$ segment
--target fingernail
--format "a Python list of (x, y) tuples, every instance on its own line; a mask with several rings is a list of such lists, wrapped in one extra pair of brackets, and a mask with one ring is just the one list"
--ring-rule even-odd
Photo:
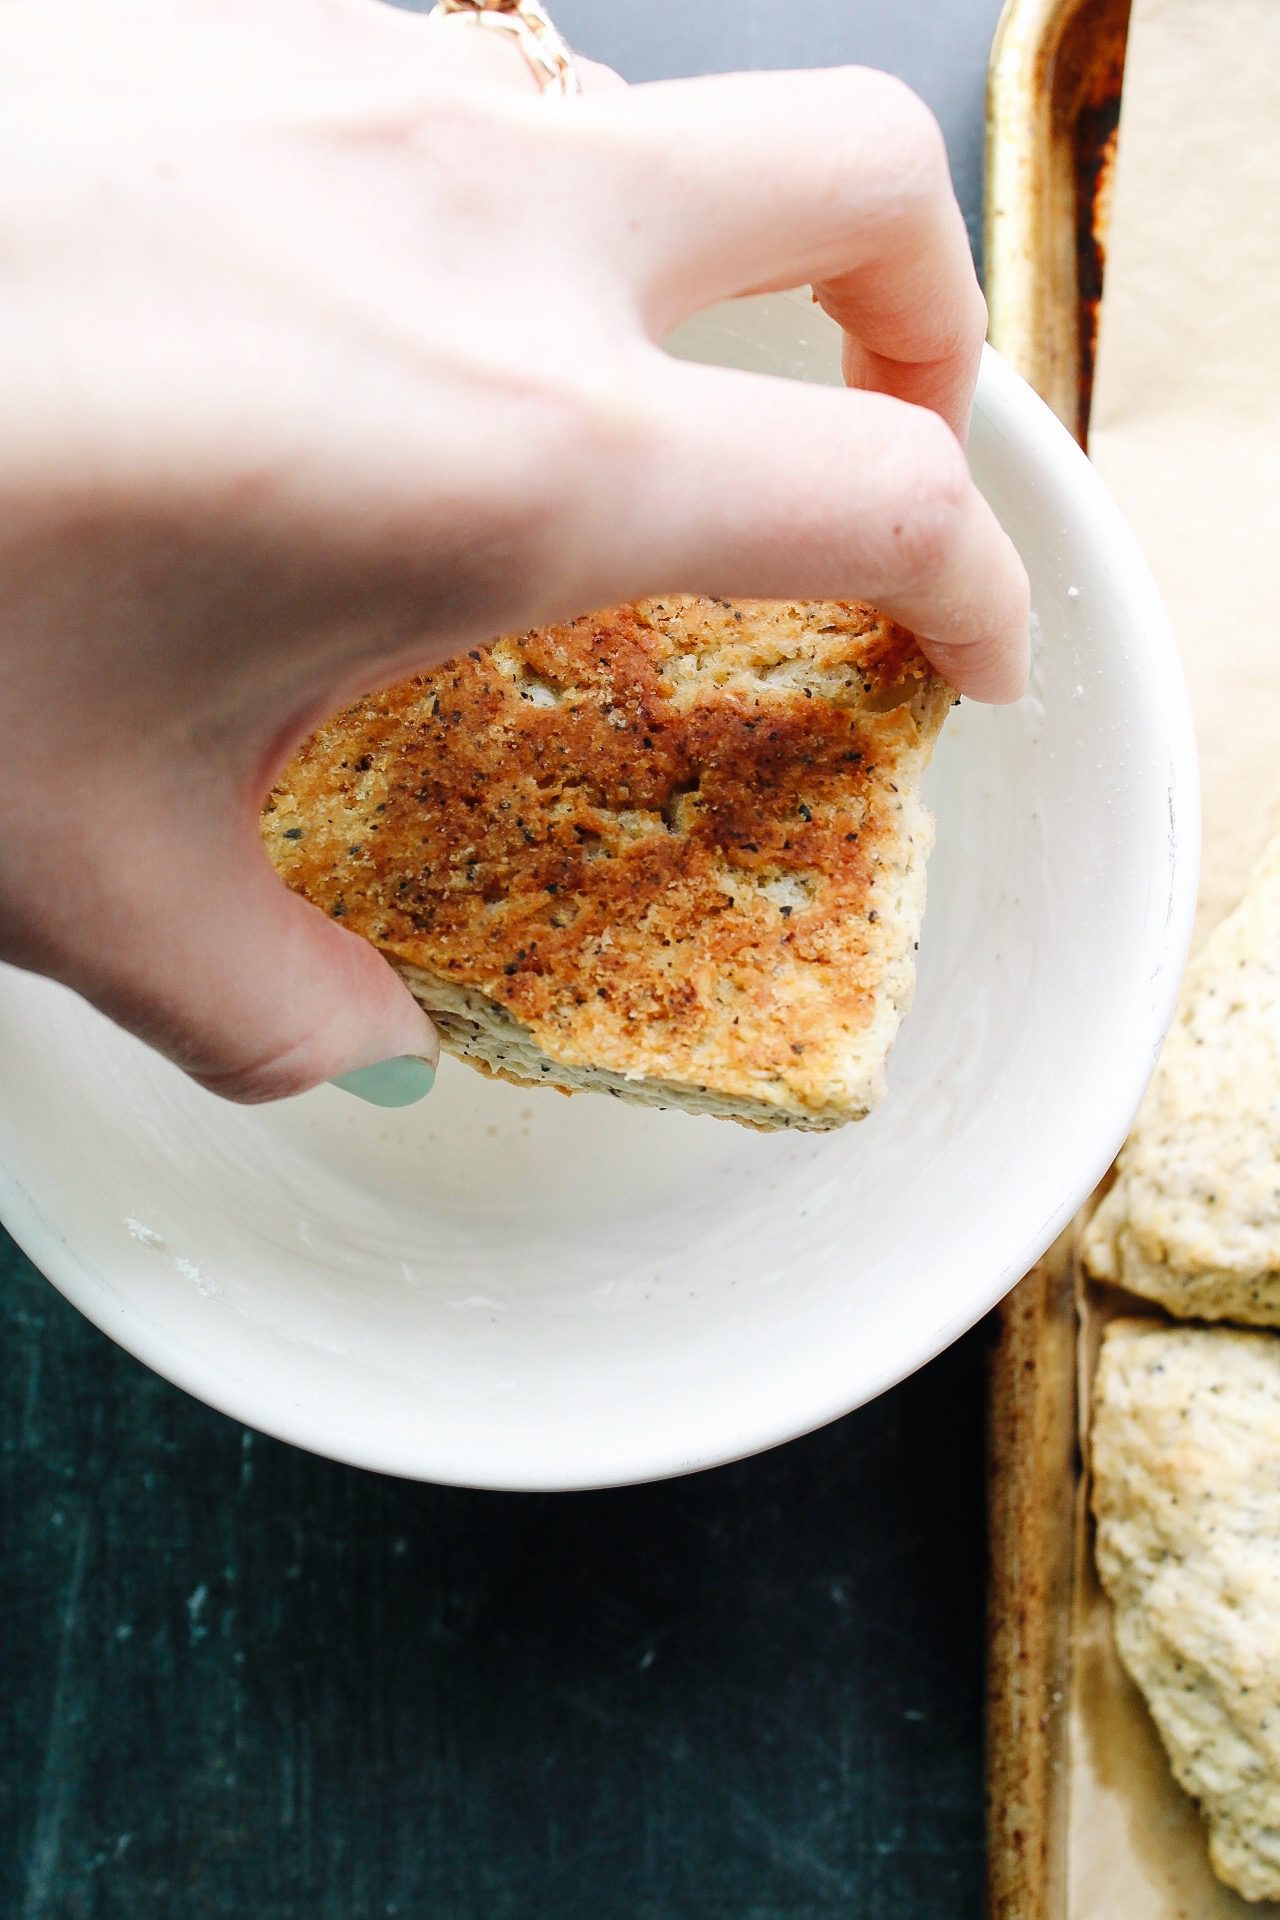
[(383, 1108), (399, 1108), (413, 1105), (426, 1097), (434, 1085), (436, 1070), (429, 1062), (416, 1056), (408, 1055), (389, 1059), (334, 1077), (329, 1083), (368, 1103)]

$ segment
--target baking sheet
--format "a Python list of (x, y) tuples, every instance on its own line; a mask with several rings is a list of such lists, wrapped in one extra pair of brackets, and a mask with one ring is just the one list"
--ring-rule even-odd
[[(1072, 47), (1088, 47), (1089, 0), (1012, 0), (994, 54), (989, 262), (994, 339), (1083, 437), (1135, 526), (1169, 603), (1189, 678), (1201, 747), (1205, 794), (1205, 857), (1197, 938), (1233, 906), (1250, 863), (1280, 819), (1280, 545), (1274, 526), (1280, 467), (1280, 8), (1271, 0), (1134, 0), (1118, 161), (1111, 181), (1105, 112), (1092, 122)], [(1211, 1875), (1199, 1812), (1175, 1784), (1144, 1703), (1120, 1666), (1093, 1566), (1083, 1471), (1088, 1432), (1078, 1432), (1067, 1498), (1051, 1464), (1073, 1449), (1065, 1429), (1086, 1405), (1100, 1331), (1114, 1311), (1151, 1313), (1150, 1305), (1084, 1283), (1069, 1239), (1005, 1304), (991, 1375), (990, 1912), (994, 1920), (1234, 1920), (1280, 1913), (1280, 1905), (1244, 1903)], [(1107, 248), (1106, 290), (1091, 416), (1089, 337), (1094, 321), (1085, 221)], [(1064, 1548), (1071, 1554), (1068, 1606), (1055, 1616)], [(1062, 1352), (1065, 1339), (1075, 1352), (1075, 1391)]]
[(1104, 241), (1131, 0), (1008, 0), (993, 47), (988, 104), (986, 258), (991, 340), (1084, 443), (1089, 419), (1104, 258)]
[[(1110, 214), (1109, 261), (1089, 451), (1132, 522), (1166, 597), (1188, 677), (1200, 746), (1205, 824), (1197, 942), (1235, 905), (1251, 865), (1280, 821), (1280, 549), (1275, 522), (1280, 473), (1280, 14), (1274, 0), (1134, 0), (1119, 148)], [(1236, 1920), (1280, 1912), (1278, 1903), (1247, 1903), (1220, 1886), (1208, 1868), (1199, 1816), (1173, 1784), (1145, 1709), (1116, 1659), (1090, 1556), (1083, 1554), (1076, 1594), (1071, 1720), (1069, 1920)], [(1112, 1308), (1108, 1296), (1093, 1287), (1082, 1295), (1086, 1341)]]
[[(988, 1911), (993, 1920), (1065, 1920), (1069, 1893), (1071, 1624), (1078, 1576), (1077, 1275), (1074, 1226), (997, 1311), (988, 1407)], [(1108, 200), (1130, 0), (1008, 0), (993, 49), (988, 110), (986, 257), (991, 340), (1083, 441), (1087, 432)]]

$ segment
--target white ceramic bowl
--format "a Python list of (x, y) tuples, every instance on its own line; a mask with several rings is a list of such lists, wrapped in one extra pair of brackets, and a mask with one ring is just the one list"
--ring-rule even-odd
[[(929, 777), (938, 820), (916, 1002), (891, 1061), (888, 1100), (868, 1122), (827, 1137), (759, 1136), (725, 1123), (492, 1084), (450, 1060), (424, 1106), (388, 1117), (328, 1088), (269, 1110), (221, 1105), (57, 987), (0, 970), (0, 1212), (29, 1255), (95, 1324), (176, 1383), (242, 1421), (326, 1455), (411, 1477), (501, 1488), (566, 1488), (675, 1474), (748, 1453), (826, 1422), (893, 1384), (965, 1330), (1029, 1268), (1099, 1177), (1127, 1129), (1169, 1019), (1190, 929), (1198, 846), (1196, 770), (1185, 695), (1166, 622), (1145, 566), (1101, 485), (1063, 429), (1006, 366), (988, 356), (971, 440), (975, 472), (1030, 566), (1040, 635), (1033, 693), (1016, 710), (957, 709)], [(781, 297), (704, 318), (679, 350), (810, 378), (835, 377), (831, 339), (809, 302)]]

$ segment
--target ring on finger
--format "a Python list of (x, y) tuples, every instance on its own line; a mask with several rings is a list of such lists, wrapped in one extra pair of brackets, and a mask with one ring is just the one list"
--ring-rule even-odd
[(433, 13), (443, 17), (452, 15), (470, 18), (480, 26), (504, 35), (516, 43), (543, 92), (572, 97), (583, 90), (571, 51), (539, 0), (438, 0)]

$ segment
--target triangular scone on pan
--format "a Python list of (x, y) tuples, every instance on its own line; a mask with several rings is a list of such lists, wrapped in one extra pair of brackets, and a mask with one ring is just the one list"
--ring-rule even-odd
[(1116, 1181), (1087, 1228), (1083, 1253), (1089, 1272), (1159, 1302), (1176, 1316), (1280, 1326), (1280, 842), (1277, 838), (1258, 863), (1242, 903), (1214, 932), (1187, 979), (1180, 1011), (1133, 1129), (1118, 1159)]
[(1210, 1858), (1216, 1874), (1251, 1900), (1280, 1900), (1280, 1335), (1118, 1320), (1105, 1333), (1095, 1384), (1090, 1446), (1099, 1574), (1114, 1607), (1117, 1650), (1148, 1703), (1179, 1784), (1199, 1801), (1208, 1824)]

